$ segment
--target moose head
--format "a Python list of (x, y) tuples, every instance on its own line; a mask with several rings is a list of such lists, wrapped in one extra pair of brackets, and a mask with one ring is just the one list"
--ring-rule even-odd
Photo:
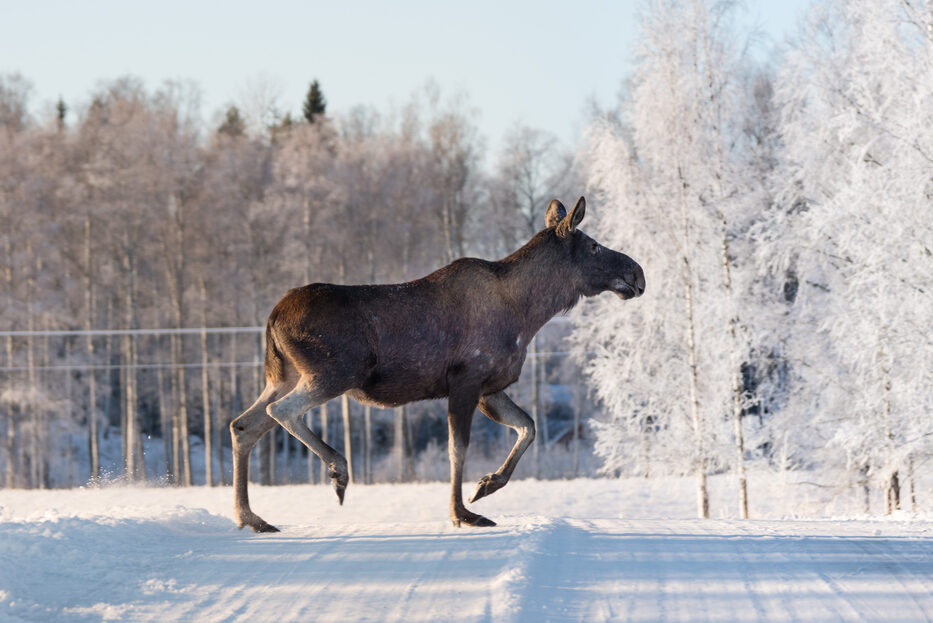
[(556, 199), (551, 200), (546, 213), (546, 227), (553, 230), (562, 251), (574, 268), (575, 277), (579, 280), (577, 287), (583, 296), (593, 296), (605, 291), (611, 291), (623, 299), (629, 299), (640, 296), (644, 293), (646, 284), (643, 270), (633, 259), (626, 255), (605, 247), (577, 228), (585, 215), (585, 199), (581, 196), (569, 214), (561, 202)]

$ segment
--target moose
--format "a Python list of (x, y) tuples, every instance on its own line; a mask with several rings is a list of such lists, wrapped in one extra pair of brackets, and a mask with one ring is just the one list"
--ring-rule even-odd
[(533, 420), (503, 391), (518, 380), (531, 337), (555, 314), (571, 309), (581, 297), (611, 291), (625, 300), (642, 295), (646, 287), (643, 269), (628, 256), (604, 247), (577, 228), (585, 214), (585, 199), (581, 196), (569, 214), (557, 198), (548, 204), (544, 228), (525, 245), (499, 262), (462, 258), (418, 280), (394, 285), (339, 285), (316, 283), (290, 290), (273, 308), (266, 327), (265, 388), (254, 404), (231, 422), (236, 522), (257, 532), (279, 531), (250, 510), (247, 491), (249, 455), (257, 440), (278, 423), (324, 462), (341, 505), (349, 479), (347, 460), (312, 432), (301, 418), (309, 409), (345, 393), (363, 403), (390, 408), (419, 400), (447, 398), (451, 487), (450, 516), (455, 526), (488, 527), (496, 523), (465, 508), (462, 495), (463, 466), (475, 408), (496, 423), (515, 429), (519, 437), (499, 470), (481, 478), (469, 502), (474, 502), (504, 487), (535, 436)]

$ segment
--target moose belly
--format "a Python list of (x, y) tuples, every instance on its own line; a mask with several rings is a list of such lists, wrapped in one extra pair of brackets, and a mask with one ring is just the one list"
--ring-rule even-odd
[(384, 407), (393, 407), (416, 401), (443, 398), (449, 395), (448, 374), (451, 369), (456, 369), (470, 381), (477, 382), (483, 395), (501, 391), (518, 380), (524, 360), (524, 350), (516, 353), (498, 357), (478, 356), (450, 366), (426, 368), (416, 365), (387, 368), (376, 367), (361, 386), (347, 393), (361, 403)]
[(363, 385), (348, 392), (349, 395), (359, 402), (385, 408), (398, 406), (417, 401), (445, 397), (447, 393), (446, 376), (438, 378), (434, 375), (419, 374), (412, 370), (403, 370), (381, 371), (376, 369), (372, 373)]

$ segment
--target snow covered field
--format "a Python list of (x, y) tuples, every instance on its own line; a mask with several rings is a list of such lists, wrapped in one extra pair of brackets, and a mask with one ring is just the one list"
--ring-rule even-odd
[(42, 491), (0, 490), (0, 621), (686, 621), (924, 621), (933, 619), (933, 521), (928, 517), (903, 515), (894, 520), (692, 520), (691, 481), (655, 480), (649, 487), (669, 487), (679, 502), (658, 508), (644, 480), (519, 481), (473, 506), (500, 523), (495, 529), (454, 529), (447, 519), (445, 484), (350, 486), (344, 508), (326, 486), (251, 487), (253, 509), (283, 530), (277, 535), (257, 535), (236, 529), (231, 519), (231, 489), (109, 488)]

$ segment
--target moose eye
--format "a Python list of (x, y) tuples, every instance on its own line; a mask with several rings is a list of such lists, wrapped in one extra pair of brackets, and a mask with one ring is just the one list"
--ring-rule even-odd
[(594, 241), (591, 245), (591, 253), (596, 255), (599, 251), (599, 244), (595, 242)]

